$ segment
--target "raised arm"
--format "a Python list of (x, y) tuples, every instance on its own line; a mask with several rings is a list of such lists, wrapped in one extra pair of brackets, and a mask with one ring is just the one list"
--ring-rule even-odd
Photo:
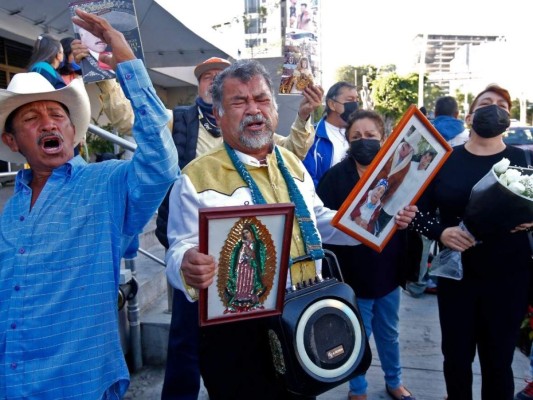
[[(76, 9), (77, 17), (73, 21), (107, 42), (111, 47), (114, 55), (105, 61), (114, 68), (125, 95), (130, 101), (135, 114), (133, 134), (138, 146), (131, 161), (118, 163), (116, 172), (109, 177), (109, 184), (114, 185), (116, 180), (127, 181), (127, 193), (116, 193), (116, 198), (112, 199), (112, 212), (123, 219), (116, 222), (123, 226), (123, 233), (130, 235), (138, 233), (155, 212), (179, 172), (177, 153), (167, 126), (169, 115), (163, 104), (156, 94), (143, 63), (137, 59), (121, 32), (114, 29), (105, 19)], [(124, 203), (126, 204), (126, 210), (122, 211)]]
[(304, 159), (314, 140), (315, 132), (314, 127), (312, 126), (310, 117), (313, 111), (321, 105), (324, 92), (320, 86), (310, 85), (302, 91), (302, 98), (296, 118), (292, 125), (290, 134), (286, 137), (279, 135), (275, 135), (276, 144), (289, 150), (302, 160)]

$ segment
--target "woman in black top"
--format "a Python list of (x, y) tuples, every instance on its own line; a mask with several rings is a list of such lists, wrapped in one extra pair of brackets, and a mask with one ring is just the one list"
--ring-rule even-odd
[[(368, 338), (373, 334), (385, 378), (387, 392), (393, 399), (416, 400), (402, 384), (398, 327), (399, 321), (400, 285), (403, 281), (402, 272), (406, 270), (406, 231), (398, 230), (380, 253), (364, 245), (356, 246), (324, 245), (324, 247), (333, 251), (338, 259), (344, 279), (354, 290)], [(339, 208), (367, 168), (385, 140), (385, 130), (382, 118), (375, 111), (359, 110), (350, 115), (345, 135), (350, 143), (349, 155), (342, 161), (331, 168), (323, 175), (317, 187), (317, 193), (327, 207), (334, 209)], [(364, 374), (350, 380), (350, 392), (347, 399), (354, 400), (367, 400), (367, 382)]]
[[(529, 281), (532, 267), (531, 250), (525, 229), (533, 224), (526, 220), (517, 231), (474, 237), (459, 227), (473, 186), (498, 162), (504, 157), (510, 160), (511, 165), (527, 166), (524, 150), (507, 146), (503, 143), (502, 135), (509, 125), (509, 115), (511, 100), (507, 90), (492, 84), (476, 96), (465, 119), (470, 127), (470, 139), (466, 144), (456, 147), (418, 202), (419, 212), (412, 224), (417, 231), (451, 249), (462, 252), (463, 276), (462, 280), (439, 278), (438, 302), (442, 337), (442, 350), (444, 357), (444, 372), (449, 400), (472, 400), (472, 365), (477, 349), (482, 373), (482, 400), (512, 400), (514, 395), (513, 373), (511, 367), (520, 324), (526, 310)], [(438, 220), (435, 213), (437, 208), (441, 214)]]

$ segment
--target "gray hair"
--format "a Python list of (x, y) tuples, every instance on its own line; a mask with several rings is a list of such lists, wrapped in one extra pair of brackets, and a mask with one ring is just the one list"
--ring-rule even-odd
[(233, 63), (218, 74), (214, 80), (211, 89), (213, 108), (217, 110), (221, 117), (224, 113), (222, 102), (224, 91), (224, 83), (226, 79), (235, 78), (245, 83), (249, 82), (253, 78), (259, 75), (262, 76), (268, 87), (271, 95), (274, 108), (277, 110), (277, 105), (271, 77), (263, 65), (257, 61), (252, 59), (248, 59), (244, 60), (239, 60)]

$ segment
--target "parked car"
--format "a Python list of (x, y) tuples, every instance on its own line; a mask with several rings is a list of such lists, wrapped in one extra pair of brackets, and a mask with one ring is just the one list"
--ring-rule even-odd
[(519, 147), (533, 151), (533, 126), (512, 126), (503, 134), (503, 140), (506, 144), (515, 146)]

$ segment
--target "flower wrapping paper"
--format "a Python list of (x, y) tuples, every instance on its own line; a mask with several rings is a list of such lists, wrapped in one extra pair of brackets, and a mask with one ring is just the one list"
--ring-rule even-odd
[[(483, 238), (485, 236), (508, 232), (520, 224), (533, 221), (533, 199), (515, 193), (501, 183), (492, 168), (472, 189), (469, 201), (466, 208), (463, 220), (466, 227), (471, 234), (477, 239)], [(519, 168), (522, 175), (533, 175), (533, 169)]]

